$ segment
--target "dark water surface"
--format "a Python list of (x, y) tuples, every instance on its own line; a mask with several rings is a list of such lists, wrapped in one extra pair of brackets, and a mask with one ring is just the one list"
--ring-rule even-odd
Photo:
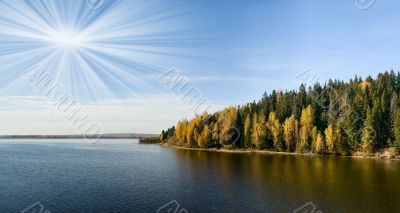
[(223, 153), (199, 151), (177, 150), (161, 147), (157, 145), (139, 145), (136, 140), (103, 140), (96, 144), (89, 144), (79, 140), (0, 140), (0, 212), (20, 212), (32, 206), (27, 212), (43, 212), (47, 210), (51, 212), (156, 212), (161, 207), (169, 203), (172, 209), (162, 208), (159, 212), (175, 212), (175, 205), (179, 204), (179, 209), (191, 212), (291, 212), (308, 203), (308, 208), (314, 208), (310, 202), (323, 212), (400, 212), (400, 162), (396, 161), (329, 157), (319, 157), (284, 155)]

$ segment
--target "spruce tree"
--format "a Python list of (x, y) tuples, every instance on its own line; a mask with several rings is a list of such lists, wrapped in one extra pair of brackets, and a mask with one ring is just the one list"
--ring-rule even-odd
[(399, 152), (400, 154), (400, 109), (398, 108), (397, 108), (394, 116), (393, 123), (393, 128), (394, 142), (394, 146), (398, 153)]
[(372, 112), (370, 108), (368, 108), (367, 112), (367, 116), (365, 120), (364, 127), (362, 131), (362, 148), (364, 152), (370, 153), (372, 152), (375, 146), (376, 142), (376, 135), (374, 126), (375, 126), (374, 122), (374, 118)]

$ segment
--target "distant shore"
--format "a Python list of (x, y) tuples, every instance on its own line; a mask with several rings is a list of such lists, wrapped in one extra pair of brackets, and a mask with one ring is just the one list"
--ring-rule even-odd
[(139, 139), (139, 143), (142, 144), (160, 144), (161, 142), (159, 137), (158, 136), (156, 137), (147, 137)]
[(0, 139), (78, 139), (91, 138), (112, 139), (138, 139), (149, 138), (154, 137), (159, 135), (155, 134), (132, 133), (111, 133), (107, 134), (86, 135), (0, 135)]
[(398, 154), (392, 154), (389, 149), (383, 149), (371, 154), (368, 154), (360, 152), (355, 152), (350, 155), (342, 156), (344, 155), (323, 155), (311, 153), (306, 153), (284, 152), (280, 152), (267, 150), (243, 149), (238, 149), (216, 148), (210, 148), (206, 149), (202, 148), (198, 148), (182, 147), (174, 145), (170, 145), (165, 143), (159, 143), (162, 147), (180, 149), (185, 150), (189, 150), (206, 151), (211, 152), (234, 153), (257, 153), (262, 154), (285, 155), (289, 155), (312, 156), (326, 156), (349, 157), (355, 158), (376, 159), (399, 160), (400, 160), (400, 155)]

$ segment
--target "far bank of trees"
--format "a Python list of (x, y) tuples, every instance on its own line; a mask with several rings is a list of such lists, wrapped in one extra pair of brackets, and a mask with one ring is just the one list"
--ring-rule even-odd
[(204, 113), (191, 119), (182, 119), (175, 126), (163, 131), (160, 136), (161, 141), (179, 146), (208, 148), (226, 146), (251, 149), (262, 149), (286, 152), (333, 154), (347, 155), (355, 151), (360, 151), (371, 153), (381, 148), (393, 147), (400, 152), (400, 74), (392, 71), (379, 74), (376, 79), (369, 77), (363, 79), (357, 76), (348, 82), (336, 80), (330, 80), (322, 85), (317, 83), (307, 88), (303, 85), (296, 91), (274, 91), (270, 94), (264, 94), (261, 100), (236, 107), (227, 107), (221, 111), (210, 114)]

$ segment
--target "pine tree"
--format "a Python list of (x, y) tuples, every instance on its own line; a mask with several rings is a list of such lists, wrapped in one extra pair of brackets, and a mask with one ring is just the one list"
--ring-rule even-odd
[(398, 95), (400, 92), (400, 72), (398, 72), (397, 75), (396, 80), (396, 84), (395, 88)]
[[(383, 122), (381, 106), (380, 101), (381, 100), (377, 99), (374, 104), (372, 110), (372, 115), (370, 123), (371, 127), (371, 129), (375, 135), (375, 139), (372, 144), (374, 149), (379, 147), (383, 147), (387, 140), (385, 139), (384, 132), (384, 126)], [(367, 119), (368, 121), (368, 117), (367, 115)]]
[(306, 88), (304, 84), (301, 84), (299, 90), (298, 94), (299, 106), (298, 106), (300, 109), (306, 106), (307, 104), (307, 93)]
[(334, 135), (335, 134), (337, 146), (336, 146), (338, 153), (340, 153), (342, 155), (348, 155), (350, 152), (350, 147), (348, 142), (350, 141), (348, 138), (346, 133), (343, 128), (344, 124), (341, 121), (336, 124)]
[(395, 149), (400, 153), (400, 109), (398, 108), (397, 107), (394, 117), (393, 126), (394, 144)]
[[(238, 147), (255, 147), (259, 149), (270, 149), (280, 151), (291, 151), (342, 154), (348, 154), (353, 150), (371, 152), (379, 148), (396, 147), (400, 153), (400, 123), (399, 112), (400, 73), (386, 72), (378, 75), (375, 81), (370, 75), (364, 80), (357, 76), (348, 83), (337, 80), (329, 80), (322, 86), (318, 83), (307, 88), (303, 85), (296, 91), (273, 91), (269, 96), (266, 92), (258, 102), (254, 101), (238, 107), (228, 107), (211, 115), (204, 113), (189, 120), (184, 119), (179, 121), (177, 125), (161, 132), (160, 140), (180, 146), (199, 147), (220, 147), (220, 143), (231, 144), (238, 138)], [(206, 128), (210, 134), (206, 135)]]
[(163, 129), (160, 135), (160, 142), (162, 143), (166, 138), (166, 133)]
[[(395, 119), (398, 108), (398, 96), (396, 92), (393, 92), (391, 100), (390, 113), (389, 117), (390, 122), (390, 126), (389, 129), (391, 130), (390, 133), (389, 137), (391, 142), (395, 141), (394, 131), (395, 125), (394, 121)], [(388, 143), (391, 145), (394, 145), (392, 144)]]
[(239, 134), (242, 133), (243, 133), (243, 124), (242, 117), (240, 113), (240, 108), (239, 105), (236, 111), (236, 122), (235, 126), (238, 132), (237, 136), (236, 134), (237, 140), (237, 146), (240, 147), (244, 147), (244, 139), (243, 134)]
[(368, 108), (367, 112), (367, 116), (364, 125), (364, 127), (362, 131), (362, 148), (364, 152), (370, 153), (372, 152), (376, 143), (376, 136), (374, 126), (374, 121), (372, 112), (370, 108)]
[(390, 118), (391, 95), (391, 92), (385, 91), (384, 91), (381, 98), (381, 110), (380, 108), (381, 116), (381, 120), (380, 124), (381, 124), (380, 128), (381, 134), (382, 135), (380, 141), (381, 139), (380, 144), (382, 147), (386, 145), (387, 142), (390, 137), (390, 129), (391, 125)]

